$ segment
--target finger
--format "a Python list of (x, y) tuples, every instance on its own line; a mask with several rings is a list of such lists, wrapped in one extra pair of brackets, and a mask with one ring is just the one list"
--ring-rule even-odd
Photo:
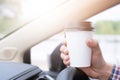
[(88, 40), (87, 41), (87, 45), (94, 51), (92, 52), (97, 52), (101, 53), (101, 49), (100, 48), (97, 40), (90, 39)]
[(70, 65), (70, 61), (63, 61), (64, 64), (68, 66)]
[(65, 40), (64, 39), (63, 43), (66, 47), (67, 45), (67, 41)]
[(68, 51), (67, 47), (63, 45), (62, 47), (61, 45), (60, 51), (65, 54), (68, 55)]
[(68, 55), (68, 52), (69, 54), (67, 47), (64, 51), (64, 54)]
[(87, 41), (87, 45), (91, 48), (95, 48), (99, 46), (97, 40), (89, 39)]
[(64, 46), (63, 44), (60, 48), (60, 51), (63, 52), (64, 52), (64, 51), (66, 48), (65, 44)]
[(63, 63), (66, 65), (69, 65), (70, 64), (70, 60), (68, 55), (64, 55), (64, 53), (61, 53), (61, 58), (63, 59)]
[(68, 61), (69, 60), (69, 56), (64, 54), (65, 53), (61, 53), (61, 55), (60, 55), (63, 60)]
[(65, 46), (67, 46), (67, 41), (65, 39), (64, 42)]

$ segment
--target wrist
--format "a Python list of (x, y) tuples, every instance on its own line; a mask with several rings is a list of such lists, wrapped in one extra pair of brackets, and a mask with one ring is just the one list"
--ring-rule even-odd
[(116, 65), (114, 65), (114, 68), (113, 68), (111, 76), (110, 75), (110, 80), (120, 80), (120, 66)]
[(100, 72), (99, 80), (109, 80), (112, 73), (112, 72), (114, 65), (108, 64), (106, 64)]

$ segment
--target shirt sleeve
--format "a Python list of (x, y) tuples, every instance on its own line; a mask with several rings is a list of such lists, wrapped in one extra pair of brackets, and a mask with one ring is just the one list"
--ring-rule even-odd
[(110, 77), (110, 80), (120, 80), (120, 66), (114, 65), (114, 67), (112, 71), (112, 73)]

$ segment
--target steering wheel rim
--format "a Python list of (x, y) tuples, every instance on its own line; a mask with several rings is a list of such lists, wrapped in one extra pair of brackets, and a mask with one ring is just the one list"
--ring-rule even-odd
[(56, 79), (57, 80), (90, 80), (86, 74), (81, 70), (76, 68), (70, 67), (68, 67), (66, 68), (59, 73)]

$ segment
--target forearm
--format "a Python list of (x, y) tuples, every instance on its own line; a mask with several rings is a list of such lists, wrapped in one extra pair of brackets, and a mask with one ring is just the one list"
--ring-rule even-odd
[(67, 21), (72, 20), (84, 20), (97, 14), (109, 8), (114, 6), (115, 5), (116, 5), (120, 3), (120, 0), (69, 0), (69, 2), (60, 8), (59, 9), (58, 11), (57, 9), (58, 12), (61, 11), (65, 17), (64, 20), (66, 17)]
[[(58, 26), (62, 26), (57, 28), (59, 29), (63, 29), (63, 27), (66, 22), (75, 21), (79, 20), (79, 21), (87, 19), (103, 11), (116, 5), (120, 3), (120, 0), (68, 0), (67, 2), (60, 6), (55, 9), (48, 14), (49, 13), (45, 14), (42, 18), (44, 18), (42, 19), (49, 23), (50, 22), (55, 23), (60, 25)], [(55, 27), (54, 25), (53, 27)], [(49, 24), (48, 25), (49, 27)]]

